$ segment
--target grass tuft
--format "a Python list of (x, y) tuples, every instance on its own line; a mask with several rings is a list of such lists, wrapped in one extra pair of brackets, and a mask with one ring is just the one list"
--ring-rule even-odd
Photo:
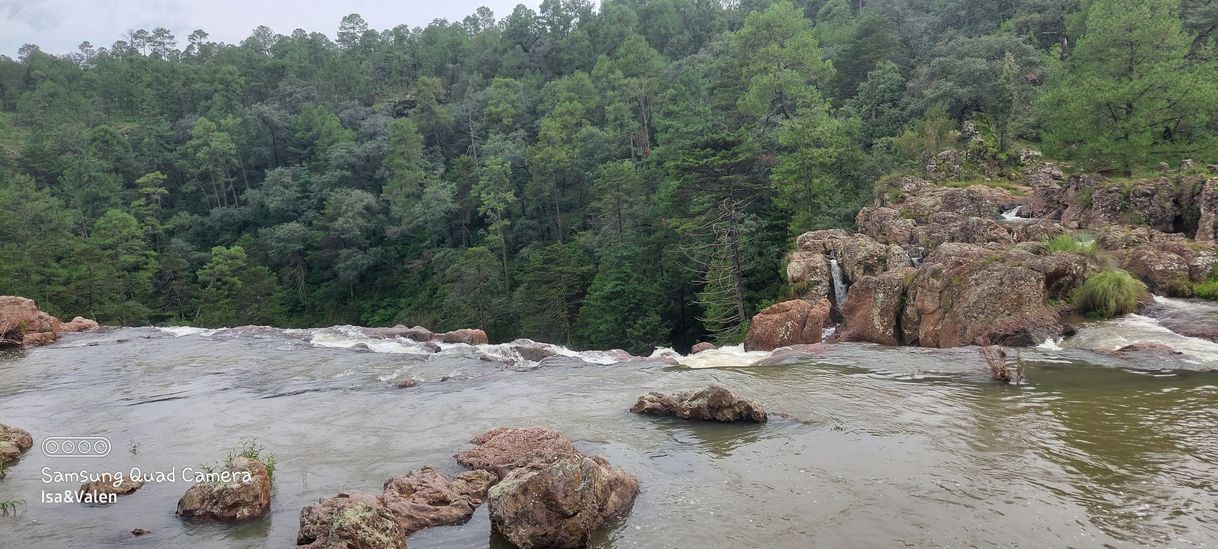
[(1147, 286), (1125, 270), (1111, 269), (1099, 273), (1089, 278), (1075, 291), (1072, 302), (1080, 311), (1093, 317), (1107, 319), (1135, 312), (1140, 304), (1149, 296)]

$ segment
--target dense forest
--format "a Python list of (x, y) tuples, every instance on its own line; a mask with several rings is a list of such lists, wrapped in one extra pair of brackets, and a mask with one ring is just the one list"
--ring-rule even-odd
[(646, 351), (658, 344), (685, 346), (701, 338), (732, 340), (755, 311), (781, 297), (781, 260), (795, 234), (814, 228), (847, 227), (884, 175), (920, 169), (933, 154), (955, 145), (965, 125), (999, 162), (1028, 146), (1087, 169), (1126, 173), (1186, 157), (1218, 159), (1218, 0), (741, 0), (604, 0), (544, 0), (537, 12), (522, 5), (500, 20), (485, 7), (459, 22), (438, 20), (423, 28), (370, 29), (358, 14), (342, 18), (335, 36), (301, 30), (283, 36), (261, 26), (239, 44), (215, 43), (200, 29), (181, 42), (166, 29), (134, 30), (108, 48), (82, 44), (76, 54), (51, 55), (30, 44), (0, 62), (0, 291), (35, 298), (45, 310), (117, 324), (423, 325), (435, 329), (482, 326), (495, 341), (523, 337), (590, 347)]

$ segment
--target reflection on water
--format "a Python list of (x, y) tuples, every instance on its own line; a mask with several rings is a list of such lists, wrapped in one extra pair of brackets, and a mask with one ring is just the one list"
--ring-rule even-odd
[[(29, 508), (19, 517), (0, 518), (0, 546), (43, 547), (128, 545), (133, 527), (154, 531), (137, 543), (149, 546), (278, 547), (294, 545), (300, 508), (321, 497), (352, 489), (377, 492), (384, 479), (430, 463), (456, 473), (451, 455), (476, 434), (501, 425), (545, 424), (567, 433), (582, 450), (602, 454), (639, 477), (644, 489), (631, 515), (596, 540), (595, 547), (737, 547), (1213, 545), (1218, 542), (1218, 373), (1133, 370), (1127, 362), (1072, 350), (1024, 352), (1030, 366), (1023, 386), (998, 386), (987, 381), (975, 350), (894, 349), (844, 343), (817, 349), (816, 360), (755, 367), (687, 368), (655, 362), (514, 369), (479, 358), (475, 348), (435, 356), (399, 351), (369, 352), (311, 343), (311, 334), (204, 332), (171, 334), (146, 328), (123, 330), (69, 337), (61, 344), (0, 358), (0, 422), (28, 428), (37, 438), (55, 435), (107, 435), (116, 448), (107, 458), (62, 464), (33, 450), (0, 481), (0, 499), (24, 498)], [(255, 435), (280, 457), (270, 518), (238, 527), (180, 522), (172, 512), (186, 484), (152, 484), (108, 507), (42, 504), (39, 492), (75, 487), (43, 484), (40, 469), (167, 469), (214, 461), (245, 435)], [(637, 416), (626, 410), (646, 390), (685, 391), (717, 380), (766, 405), (775, 417), (766, 425), (719, 425)], [(466, 525), (423, 530), (410, 538), (412, 548), (508, 547), (492, 534), (484, 508)], [(424, 381), (416, 388), (398, 389), (395, 382), (410, 377)]]

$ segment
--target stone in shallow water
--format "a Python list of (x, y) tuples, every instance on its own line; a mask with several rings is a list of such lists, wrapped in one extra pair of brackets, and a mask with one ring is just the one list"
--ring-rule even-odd
[(339, 493), (334, 497), (324, 499), (302, 510), (297, 545), (315, 549), (407, 549), (406, 535), (392, 513), (379, 498), (363, 493)]
[(22, 454), (32, 446), (33, 442), (32, 438), (29, 433), (22, 429), (0, 424), (0, 464), (4, 464), (19, 459)]
[(181, 517), (216, 521), (237, 522), (262, 517), (269, 511), (271, 495), (271, 481), (265, 465), (257, 459), (237, 457), (224, 470), (233, 474), (230, 481), (208, 482), (201, 482), (190, 488), (178, 502), (176, 514)]
[(470, 469), (480, 469), (493, 472), (502, 477), (515, 468), (528, 467), (534, 468), (552, 463), (561, 457), (578, 454), (570, 440), (559, 432), (543, 427), (534, 426), (522, 428), (501, 428), (490, 431), (471, 440), (475, 447), (459, 452), (454, 456), (458, 463)]
[(767, 421), (767, 414), (763, 407), (751, 401), (741, 398), (728, 388), (718, 385), (711, 385), (698, 391), (679, 392), (668, 395), (657, 392), (651, 392), (642, 396), (630, 410), (635, 413), (662, 416), (669, 415), (689, 419), (710, 420), (722, 422), (750, 422), (763, 423)]
[(602, 528), (612, 520), (628, 513), (640, 488), (636, 478), (598, 456), (573, 455), (564, 457), (544, 468), (536, 470), (517, 469), (490, 490), (489, 507), (493, 529), (522, 549), (543, 548), (574, 548), (587, 546), (593, 533)]
[(106, 496), (112, 495), (126, 495), (134, 492), (144, 485), (144, 481), (125, 477), (120, 482), (115, 483), (112, 475), (108, 473), (101, 475), (97, 481), (88, 482), (83, 484), (80, 488), (82, 495), (86, 494), (95, 501), (103, 503), (110, 501)]

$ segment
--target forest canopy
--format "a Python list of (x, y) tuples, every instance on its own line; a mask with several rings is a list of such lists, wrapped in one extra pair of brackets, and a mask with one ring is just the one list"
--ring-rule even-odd
[(377, 30), (355, 13), (342, 19), (334, 36), (299, 29), (283, 36), (261, 26), (239, 44), (215, 43), (200, 29), (181, 40), (165, 29), (134, 30), (107, 48), (83, 43), (75, 54), (53, 56), (27, 44), (15, 59), (0, 57), (0, 293), (29, 296), (53, 314), (89, 316), (111, 324), (180, 323), (207, 326), (266, 324), (286, 326), (419, 324), (438, 330), (481, 326), (495, 341), (523, 337), (582, 346), (647, 352), (655, 345), (685, 346), (704, 338), (733, 341), (755, 311), (780, 298), (782, 258), (793, 236), (810, 229), (847, 227), (885, 174), (920, 170), (930, 156), (954, 145), (963, 127), (970, 127), (998, 160), (1030, 147), (1085, 169), (1130, 174), (1163, 161), (1218, 158), (1218, 0), (837, 0), (724, 2), (707, 0), (544, 0), (537, 11), (521, 5), (500, 17), (483, 7), (462, 20)]

